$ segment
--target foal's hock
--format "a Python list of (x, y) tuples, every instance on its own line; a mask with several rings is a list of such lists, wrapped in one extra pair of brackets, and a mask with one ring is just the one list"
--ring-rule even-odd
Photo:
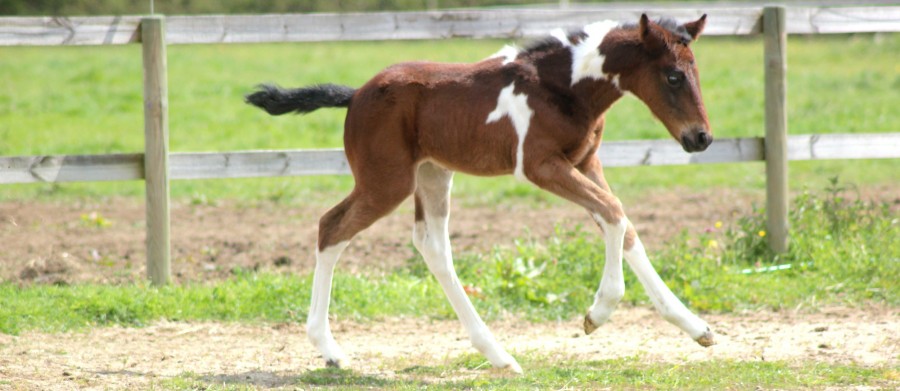
[(358, 89), (330, 84), (293, 89), (263, 86), (245, 99), (274, 115), (292, 112), (307, 113), (322, 107), (347, 107), (344, 138), (346, 155), (356, 183), (349, 195), (320, 219), (312, 300), (307, 323), (308, 336), (330, 366), (346, 366), (347, 359), (330, 332), (328, 314), (333, 268), (351, 239), (413, 194), (415, 201), (414, 243), (440, 284), (475, 346), (494, 366), (521, 373), (519, 363), (499, 345), (472, 306), (454, 270), (448, 231), (450, 191), (454, 171), (485, 176), (510, 174), (584, 207), (600, 228), (606, 242), (605, 267), (595, 299), (584, 320), (584, 331), (589, 334), (606, 322), (625, 292), (622, 271), (623, 254), (661, 315), (705, 347), (713, 344), (713, 335), (706, 323), (686, 308), (664, 284), (649, 261), (641, 241), (606, 182), (597, 153), (601, 141), (605, 111), (627, 92), (642, 100), (686, 152), (704, 151), (713, 139), (700, 91), (699, 76), (690, 45), (704, 29), (706, 16), (682, 25), (666, 18), (655, 22), (642, 15), (638, 24), (598, 22), (575, 31), (554, 30), (546, 37), (522, 48), (506, 47), (487, 59), (473, 64), (410, 62), (390, 66)]

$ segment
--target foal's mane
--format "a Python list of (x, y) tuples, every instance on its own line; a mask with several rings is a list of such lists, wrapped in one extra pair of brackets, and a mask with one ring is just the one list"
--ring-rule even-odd
[[(533, 39), (522, 46), (521, 53), (537, 53), (549, 51), (563, 47), (562, 43), (557, 36), (549, 35), (550, 34)], [(571, 28), (567, 31), (565, 31), (565, 35), (571, 44), (575, 45), (582, 41), (587, 36), (582, 27), (578, 28)]]
[[(564, 46), (557, 36), (548, 34), (525, 43), (521, 48), (520, 53), (533, 54), (556, 50)], [(669, 18), (659, 18), (654, 22), (677, 37), (682, 43), (687, 44), (691, 42), (692, 38), (683, 25), (679, 24), (675, 19)], [(576, 45), (588, 36), (582, 26), (578, 28), (572, 28), (564, 33), (572, 45)], [(638, 23), (624, 23), (617, 28), (628, 30), (633, 30), (638, 28)]]

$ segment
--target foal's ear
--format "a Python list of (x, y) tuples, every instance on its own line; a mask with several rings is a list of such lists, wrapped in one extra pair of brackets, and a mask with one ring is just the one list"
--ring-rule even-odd
[(652, 54), (657, 54), (666, 48), (666, 44), (665, 39), (658, 30), (659, 27), (653, 25), (646, 14), (642, 14), (639, 25), (639, 31), (641, 40), (644, 47)]
[(707, 15), (703, 14), (698, 20), (684, 24), (684, 27), (690, 36), (695, 40), (701, 34), (704, 29), (706, 22)]

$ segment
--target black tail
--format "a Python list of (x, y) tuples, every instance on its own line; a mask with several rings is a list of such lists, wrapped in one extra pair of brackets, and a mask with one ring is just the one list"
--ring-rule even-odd
[(348, 107), (352, 97), (356, 90), (350, 87), (331, 84), (322, 84), (296, 89), (283, 89), (276, 86), (263, 84), (258, 86), (260, 90), (246, 96), (245, 102), (261, 108), (272, 115), (280, 115), (291, 112), (303, 114), (308, 113), (323, 107)]

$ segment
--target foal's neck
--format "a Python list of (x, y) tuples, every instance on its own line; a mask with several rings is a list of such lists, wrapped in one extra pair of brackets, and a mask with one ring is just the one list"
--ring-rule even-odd
[[(603, 64), (604, 71), (612, 65), (616, 72), (600, 72), (603, 76), (582, 78), (573, 83), (573, 57), (574, 45), (565, 45), (560, 41), (555, 42), (549, 40), (539, 44), (525, 55), (525, 59), (533, 64), (537, 70), (541, 85), (560, 102), (559, 109), (565, 113), (591, 121), (595, 121), (625, 93), (618, 85), (618, 78), (622, 71), (628, 71), (615, 64)], [(622, 28), (614, 28), (603, 38), (604, 52), (611, 51), (618, 54), (614, 57), (621, 58), (621, 53), (634, 50), (634, 43), (630, 36), (631, 32)], [(606, 57), (603, 62), (608, 62), (613, 59)]]

